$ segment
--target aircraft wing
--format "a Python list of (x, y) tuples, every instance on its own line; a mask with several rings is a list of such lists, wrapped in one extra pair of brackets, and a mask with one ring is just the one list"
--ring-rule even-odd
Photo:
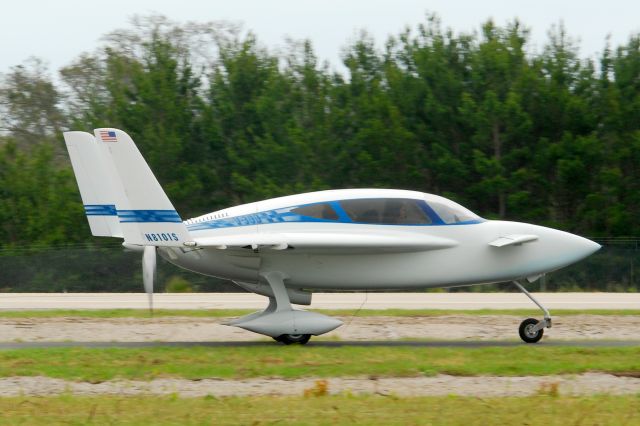
[(524, 243), (536, 241), (539, 237), (536, 235), (528, 234), (513, 234), (509, 235), (503, 236), (489, 243), (490, 246), (497, 247), (503, 247), (515, 245), (520, 245)]
[(198, 247), (211, 247), (220, 249), (237, 248), (264, 248), (277, 250), (294, 249), (328, 249), (337, 250), (341, 249), (363, 251), (376, 251), (399, 252), (437, 250), (457, 246), (457, 242), (453, 240), (439, 237), (401, 233), (366, 234), (362, 233), (326, 233), (297, 232), (293, 233), (258, 233), (194, 238)]

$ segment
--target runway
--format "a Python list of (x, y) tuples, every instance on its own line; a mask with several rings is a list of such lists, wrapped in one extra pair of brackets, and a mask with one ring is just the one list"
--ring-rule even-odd
[[(315, 295), (311, 308), (353, 310), (334, 314), (345, 323), (321, 339), (311, 339), (309, 347), (371, 346), (448, 347), (471, 348), (522, 345), (517, 339), (517, 328), (522, 318), (517, 315), (484, 314), (480, 317), (449, 312), (444, 316), (393, 317), (360, 315), (358, 309), (446, 309), (450, 310), (497, 309), (537, 309), (522, 293), (320, 293)], [(71, 347), (106, 348), (112, 347), (137, 348), (167, 346), (190, 347), (223, 347), (270, 346), (277, 344), (269, 339), (255, 340), (260, 337), (241, 329), (223, 325), (228, 318), (182, 316), (178, 314), (172, 317), (112, 318), (87, 318), (75, 315), (56, 317), (0, 317), (0, 350), (9, 349)], [(547, 332), (541, 346), (619, 347), (640, 345), (640, 315), (601, 315), (564, 313), (554, 317), (554, 327)], [(39, 310), (62, 309), (76, 310), (95, 309), (147, 309), (147, 297), (145, 293), (59, 294), (6, 294), (0, 294), (0, 310)], [(267, 301), (265, 297), (248, 293), (210, 293), (170, 294), (156, 294), (154, 306), (158, 309), (263, 309)], [(640, 295), (635, 293), (537, 293), (537, 297), (553, 312), (557, 309), (636, 309), (640, 310)]]
[[(535, 305), (523, 294), (519, 293), (314, 293), (310, 309), (450, 309), (454, 310), (481, 309), (535, 309)], [(0, 310), (83, 309), (147, 309), (147, 296), (143, 293), (2, 293), (0, 297)], [(160, 293), (153, 296), (155, 309), (263, 309), (267, 303), (266, 297), (249, 293)], [(534, 293), (534, 296), (550, 309), (640, 309), (640, 293)]]
[[(533, 349), (544, 347), (640, 347), (640, 341), (591, 341), (587, 340), (569, 341), (558, 340), (554, 341), (544, 341), (534, 345), (529, 345), (520, 341), (417, 341), (316, 341), (312, 340), (305, 347), (313, 348), (318, 347), (332, 348), (351, 347), (395, 347), (436, 348), (446, 347), (459, 348), (481, 348), (527, 346)], [(0, 350), (32, 349), (69, 348), (142, 348), (167, 347), (181, 347), (185, 348), (202, 347), (216, 348), (221, 347), (266, 347), (285, 346), (274, 341), (218, 341), (214, 342), (4, 342), (0, 343)]]

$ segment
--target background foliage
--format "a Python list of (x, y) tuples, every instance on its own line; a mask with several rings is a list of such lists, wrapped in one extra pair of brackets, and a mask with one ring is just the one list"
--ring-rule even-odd
[[(329, 64), (319, 62), (309, 41), (289, 41), (285, 54), (270, 52), (253, 35), (223, 23), (178, 25), (158, 16), (136, 18), (131, 27), (108, 35), (96, 52), (83, 54), (52, 78), (41, 61), (33, 59), (12, 68), (0, 81), (0, 249), (4, 254), (27, 245), (32, 248), (83, 243), (90, 235), (61, 134), (65, 129), (84, 130), (105, 126), (122, 128), (130, 133), (183, 218), (232, 205), (280, 195), (330, 188), (371, 187), (412, 189), (440, 194), (458, 201), (484, 217), (534, 222), (595, 238), (639, 236), (640, 230), (640, 34), (632, 35), (624, 46), (610, 46), (607, 41), (598, 60), (580, 58), (578, 47), (562, 26), (551, 28), (545, 48), (536, 53), (529, 45), (529, 30), (516, 20), (502, 28), (486, 21), (476, 34), (456, 34), (442, 27), (436, 16), (428, 16), (422, 25), (389, 37), (381, 50), (365, 32), (345, 47), (342, 55), (346, 73), (333, 71)], [(90, 246), (108, 245), (96, 238)]]

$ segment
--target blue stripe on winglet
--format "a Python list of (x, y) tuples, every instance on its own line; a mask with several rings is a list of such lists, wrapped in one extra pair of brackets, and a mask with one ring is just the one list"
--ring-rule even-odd
[(118, 210), (117, 214), (121, 223), (140, 222), (161, 222), (180, 223), (183, 221), (175, 210)]
[(117, 214), (116, 205), (84, 205), (86, 216), (116, 216)]

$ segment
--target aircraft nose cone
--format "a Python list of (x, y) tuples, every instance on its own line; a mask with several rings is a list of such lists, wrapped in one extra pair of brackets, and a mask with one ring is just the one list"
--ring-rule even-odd
[(585, 239), (588, 243), (589, 247), (589, 255), (594, 253), (603, 247), (599, 244), (591, 240)]
[(601, 248), (600, 244), (583, 237), (563, 231), (547, 228), (545, 231), (540, 230), (540, 254), (545, 260), (544, 262), (547, 266), (547, 270), (553, 270), (561, 268), (577, 262), (591, 255)]
[(574, 234), (570, 234), (571, 236), (569, 244), (570, 248), (568, 247), (573, 257), (573, 261), (577, 261), (586, 258), (600, 249), (601, 245), (593, 241), (583, 237)]
[[(520, 245), (504, 246), (514, 250), (508, 250), (494, 251), (504, 257), (511, 256), (507, 260), (513, 264), (514, 275), (520, 273), (521, 276), (533, 276), (538, 274), (551, 272), (580, 261), (596, 252), (601, 248), (600, 244), (586, 238), (564, 231), (535, 225), (506, 222), (489, 222), (488, 230), (493, 230), (493, 226), (500, 231), (496, 233), (513, 237), (539, 237), (536, 239), (527, 241)], [(508, 227), (508, 231), (502, 230)], [(518, 250), (520, 246), (523, 250)]]
[(576, 236), (579, 240), (579, 242), (578, 243), (581, 249), (584, 253), (584, 257), (586, 257), (594, 253), (599, 250), (602, 246), (599, 244), (591, 240), (582, 237)]

